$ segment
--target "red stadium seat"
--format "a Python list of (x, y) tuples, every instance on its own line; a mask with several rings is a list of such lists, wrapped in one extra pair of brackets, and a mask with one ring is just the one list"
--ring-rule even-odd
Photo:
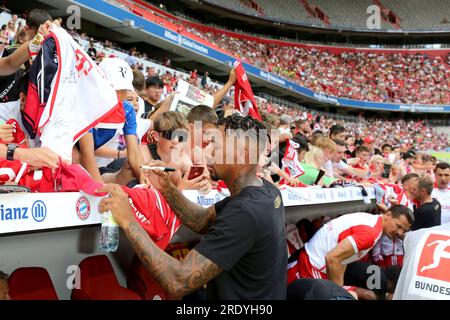
[(81, 287), (80, 289), (73, 289), (71, 297), (72, 300), (140, 300), (140, 297), (134, 292), (121, 286), (118, 281), (108, 257), (104, 255), (99, 255), (86, 258), (80, 263), (79, 267)]
[(46, 269), (41, 267), (25, 267), (16, 269), (10, 276), (8, 281), (9, 289), (9, 294), (13, 300), (59, 300), (51, 279)]
[(167, 300), (168, 298), (166, 293), (156, 280), (151, 276), (137, 257), (136, 254), (133, 258), (128, 274), (127, 279), (127, 287), (135, 292), (144, 300)]
[[(175, 300), (179, 298), (169, 295), (149, 273), (136, 255), (133, 258), (127, 277), (127, 287), (135, 292), (144, 300), (153, 300), (157, 299), (166, 300)], [(172, 243), (166, 248), (165, 252), (177, 259), (181, 261), (190, 251), (188, 243), (181, 242), (179, 243)]]

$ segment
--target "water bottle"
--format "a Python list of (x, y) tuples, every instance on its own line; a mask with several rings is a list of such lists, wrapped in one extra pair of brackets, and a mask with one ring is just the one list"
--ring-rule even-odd
[(115, 222), (111, 212), (109, 211), (102, 214), (102, 220), (100, 240), (100, 250), (107, 252), (116, 252), (118, 247), (119, 241), (119, 227), (116, 222)]

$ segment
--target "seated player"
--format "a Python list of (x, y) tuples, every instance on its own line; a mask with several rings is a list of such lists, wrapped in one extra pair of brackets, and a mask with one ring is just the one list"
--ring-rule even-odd
[(376, 243), (381, 236), (383, 232), (393, 237), (399, 236), (408, 231), (414, 220), (411, 210), (401, 205), (392, 206), (384, 215), (373, 215), (366, 213), (357, 213), (347, 214), (330, 221), (321, 228), (305, 246), (299, 253), (296, 261), (291, 261), (288, 271), (288, 282), (290, 283), (296, 279), (307, 278), (329, 279), (342, 286), (344, 285), (344, 274), (347, 264), (359, 260), (365, 256)]

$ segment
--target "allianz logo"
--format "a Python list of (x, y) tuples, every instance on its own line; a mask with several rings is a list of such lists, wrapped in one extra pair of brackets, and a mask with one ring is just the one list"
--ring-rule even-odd
[(32, 205), (31, 208), (26, 206), (20, 207), (21, 206), (13, 207), (7, 207), (3, 204), (0, 205), (0, 221), (6, 221), (27, 220), (31, 218), (35, 220), (33, 221), (40, 222), (44, 221), (47, 215), (47, 210), (46, 206), (44, 202), (40, 200), (36, 200)]
[(197, 204), (198, 204), (202, 206), (209, 206), (213, 205), (217, 202), (218, 202), (223, 198), (218, 194), (217, 194), (213, 197), (197, 196)]

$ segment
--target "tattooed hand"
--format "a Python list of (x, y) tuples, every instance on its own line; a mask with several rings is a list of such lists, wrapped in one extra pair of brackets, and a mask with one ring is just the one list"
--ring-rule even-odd
[(102, 199), (99, 205), (99, 212), (102, 213), (109, 211), (112, 213), (113, 217), (116, 222), (121, 228), (125, 228), (130, 221), (135, 221), (133, 215), (132, 209), (128, 199), (128, 195), (119, 185), (115, 184), (107, 184), (102, 187), (96, 190), (96, 192), (101, 193), (107, 192), (111, 196)]
[[(169, 173), (159, 170), (144, 170), (144, 175), (149, 179), (152, 175), (156, 175), (158, 177), (157, 182), (159, 182), (154, 184), (154, 187), (163, 193), (169, 190), (173, 185), (171, 182)], [(162, 167), (166, 166), (166, 163), (162, 161), (158, 160), (153, 160), (149, 162), (145, 165), (152, 166), (162, 166)]]

